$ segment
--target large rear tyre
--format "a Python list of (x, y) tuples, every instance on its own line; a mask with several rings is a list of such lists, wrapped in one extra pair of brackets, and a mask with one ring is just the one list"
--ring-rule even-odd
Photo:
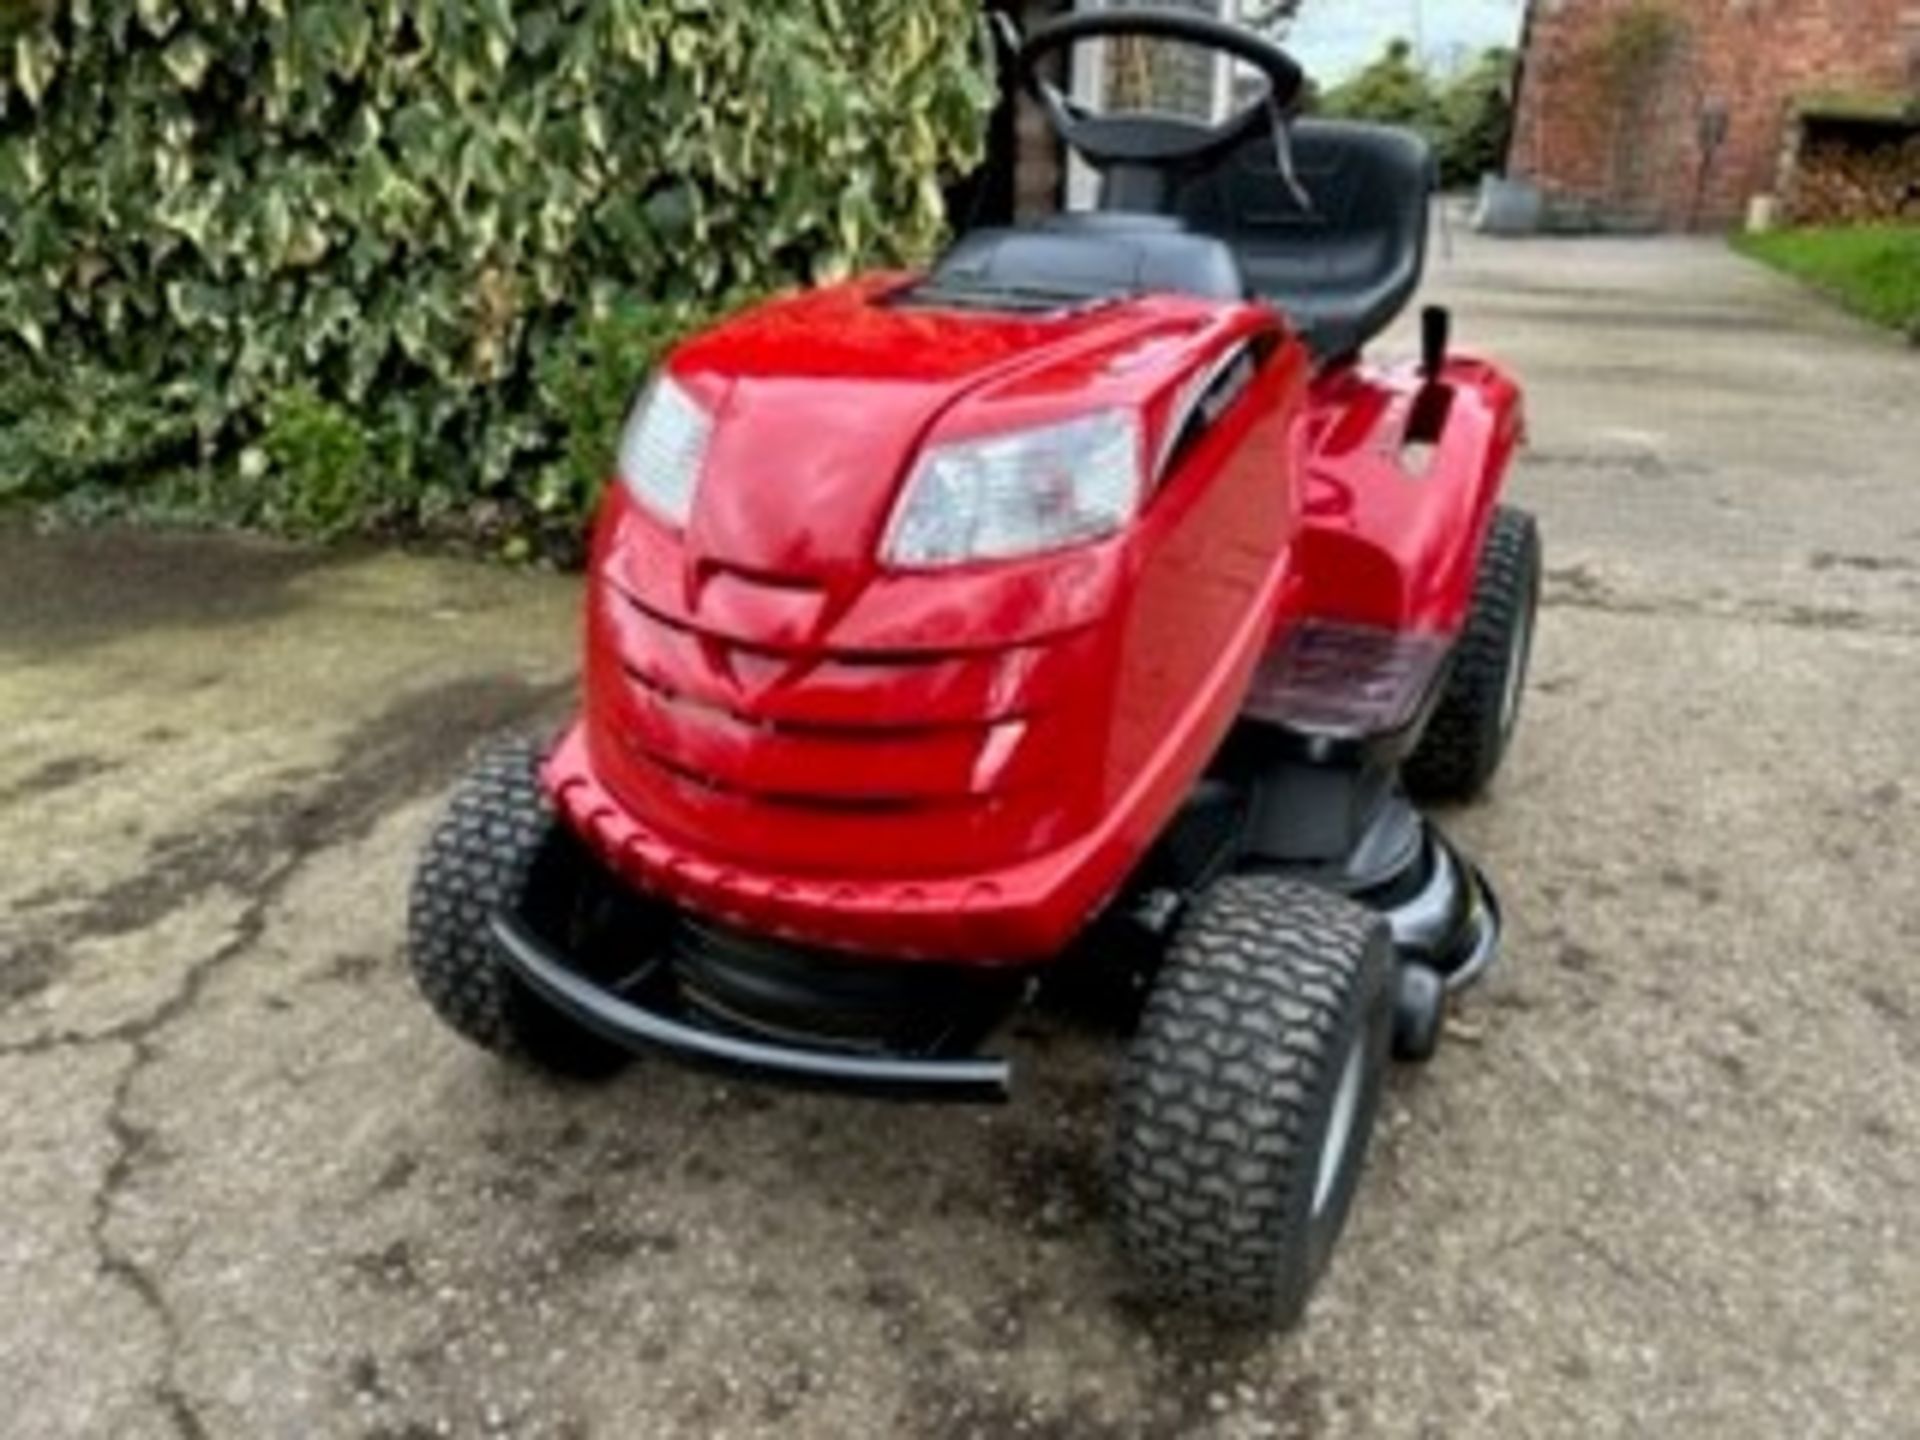
[(1501, 507), (1495, 513), (1482, 556), (1472, 606), (1445, 689), (1423, 737), (1403, 768), (1407, 786), (1419, 797), (1436, 800), (1466, 801), (1482, 793), (1499, 769), (1517, 727), (1531, 651), (1541, 583), (1541, 547), (1536, 521), (1523, 510)]
[(1259, 1318), (1283, 1327), (1297, 1323), (1344, 1227), (1376, 1117), (1393, 1029), (1393, 952), (1386, 926), (1371, 911), (1323, 890), (1279, 877), (1244, 875), (1219, 880), (1200, 897), (1178, 930), (1146, 1008), (1119, 1087), (1114, 1212), (1122, 1248), (1157, 1290), (1232, 1315)]
[(488, 924), (502, 910), (519, 915), (551, 934), (577, 915), (590, 873), (588, 859), (554, 815), (537, 783), (540, 749), (526, 738), (513, 738), (486, 750), (456, 792), (430, 837), (412, 885), (408, 919), (408, 959), (416, 985), (441, 1020), (471, 1042), (496, 1053), (553, 1072), (589, 1079), (610, 1074), (628, 1060), (627, 1053), (566, 1017), (528, 990), (500, 961)]

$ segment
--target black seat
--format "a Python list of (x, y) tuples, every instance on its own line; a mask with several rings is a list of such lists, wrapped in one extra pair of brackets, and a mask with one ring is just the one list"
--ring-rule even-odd
[(975, 292), (1022, 291), (1082, 300), (1167, 292), (1234, 301), (1248, 298), (1248, 285), (1232, 247), (1211, 235), (1193, 233), (1175, 217), (1118, 212), (1057, 215), (1033, 226), (975, 231), (960, 238), (939, 261), (921, 287), (925, 299)]
[(1172, 208), (1193, 232), (1217, 237), (1232, 245), (1251, 292), (1284, 311), (1323, 364), (1353, 356), (1397, 316), (1417, 291), (1424, 270), (1430, 203), (1437, 175), (1430, 147), (1418, 136), (1402, 129), (1351, 122), (1303, 120), (1293, 128), (1296, 173), (1314, 203), (1311, 211), (1302, 211), (1276, 170), (1272, 140), (1257, 135), (1213, 169), (1180, 185)]

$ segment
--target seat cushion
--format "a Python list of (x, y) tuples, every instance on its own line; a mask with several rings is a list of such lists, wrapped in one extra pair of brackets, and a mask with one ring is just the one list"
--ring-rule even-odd
[(1234, 302), (1246, 298), (1249, 289), (1232, 249), (1219, 239), (1189, 232), (1176, 218), (1117, 213), (1059, 215), (1037, 226), (976, 231), (960, 238), (935, 266), (927, 281), (929, 289), (1034, 290), (1090, 299), (1158, 293), (1178, 293)]

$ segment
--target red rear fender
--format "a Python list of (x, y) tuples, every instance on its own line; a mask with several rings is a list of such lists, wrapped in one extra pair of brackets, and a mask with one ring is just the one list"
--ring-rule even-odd
[(1317, 618), (1431, 633), (1457, 633), (1471, 603), (1478, 557), (1511, 457), (1524, 435), (1522, 396), (1516, 384), (1497, 368), (1476, 358), (1450, 358), (1437, 384), (1428, 386), (1415, 368), (1346, 369), (1316, 381), (1300, 436), (1306, 490), (1300, 560), (1308, 589), (1307, 610)]

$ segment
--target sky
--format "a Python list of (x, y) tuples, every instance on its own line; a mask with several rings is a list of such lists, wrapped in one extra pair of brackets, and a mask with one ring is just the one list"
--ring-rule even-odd
[(1491, 45), (1516, 45), (1524, 11), (1524, 0), (1303, 0), (1300, 15), (1286, 41), (1288, 48), (1322, 84), (1335, 83), (1370, 60), (1395, 36), (1421, 40), (1425, 56), (1437, 69), (1453, 68), (1462, 58)]

